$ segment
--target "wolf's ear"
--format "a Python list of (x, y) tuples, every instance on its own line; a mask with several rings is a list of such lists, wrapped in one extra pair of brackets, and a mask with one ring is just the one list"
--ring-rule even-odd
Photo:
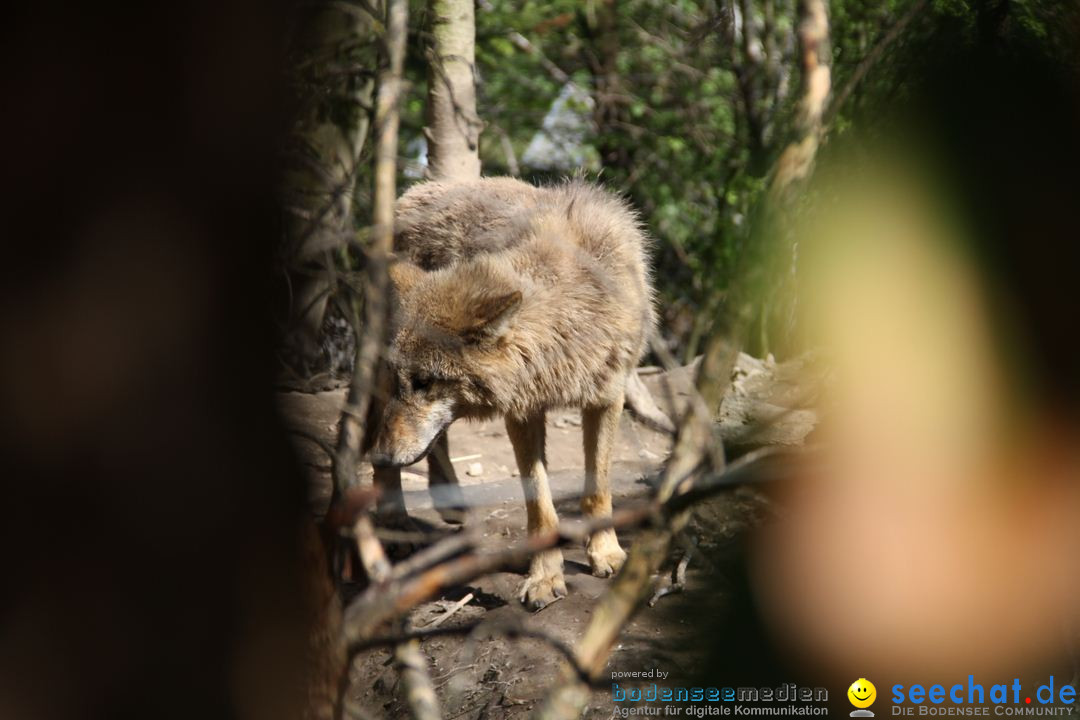
[(411, 288), (417, 284), (424, 275), (424, 271), (418, 266), (406, 260), (396, 259), (392, 258), (388, 268), (389, 278), (393, 286), (399, 295), (407, 293)]
[(463, 330), (462, 335), (466, 340), (475, 341), (500, 337), (505, 331), (510, 319), (520, 306), (522, 301), (522, 293), (518, 290), (506, 294), (482, 298), (473, 304), (470, 309), (471, 316), (469, 324)]

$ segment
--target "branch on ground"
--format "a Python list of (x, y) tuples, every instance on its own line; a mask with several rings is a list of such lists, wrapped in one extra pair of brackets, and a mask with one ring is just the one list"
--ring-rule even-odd
[(662, 501), (658, 498), (641, 506), (617, 511), (609, 518), (599, 518), (576, 522), (562, 521), (555, 530), (531, 536), (520, 542), (502, 550), (484, 550), (477, 547), (477, 537), (464, 533), (454, 535), (423, 551), (427, 556), (425, 562), (407, 561), (398, 568), (408, 568), (409, 575), (395, 567), (388, 580), (373, 583), (353, 601), (345, 611), (344, 633), (349, 646), (362, 644), (373, 638), (386, 624), (408, 612), (412, 608), (444, 591), (492, 573), (520, 567), (538, 553), (554, 548), (581, 544), (597, 531), (608, 528), (644, 528), (666, 532), (674, 517), (691, 506), (729, 488), (747, 481), (750, 469), (766, 458), (782, 452), (772, 447), (747, 455), (722, 472), (709, 475), (692, 484), (681, 494)]

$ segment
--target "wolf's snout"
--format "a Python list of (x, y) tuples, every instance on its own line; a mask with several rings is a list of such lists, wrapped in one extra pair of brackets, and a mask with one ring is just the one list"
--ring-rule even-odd
[(370, 455), (372, 464), (381, 467), (390, 466), (397, 467), (415, 464), (425, 456), (436, 439), (454, 419), (451, 404), (448, 400), (438, 400), (423, 404), (402, 401), (395, 398), (389, 402), (384, 412), (383, 423)]
[(413, 452), (412, 443), (403, 443), (384, 427), (370, 453), (370, 460), (373, 465), (379, 467), (399, 467), (411, 464), (420, 458), (412, 456), (418, 454)]
[(420, 461), (426, 455), (427, 447), (417, 451), (399, 452), (395, 453), (393, 452), (373, 450), (370, 455), (370, 460), (373, 466), (380, 467), (402, 467), (410, 465)]
[(393, 458), (390, 454), (373, 450), (370, 456), (370, 460), (373, 466), (380, 467), (391, 467), (395, 466)]

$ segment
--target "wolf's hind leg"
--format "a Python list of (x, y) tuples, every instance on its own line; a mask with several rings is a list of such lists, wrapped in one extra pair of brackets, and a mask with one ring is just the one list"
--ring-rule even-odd
[[(623, 404), (623, 395), (616, 401), (606, 406), (582, 408), (582, 422), (585, 457), (585, 486), (581, 504), (583, 513), (589, 518), (610, 517), (612, 513), (612, 503), (610, 487), (610, 469), (613, 451)], [(620, 546), (614, 529), (609, 528), (596, 533), (588, 540), (587, 553), (593, 575), (600, 577), (607, 577), (619, 571), (626, 558), (626, 554)]]
[[(544, 453), (545, 443), (544, 412), (539, 412), (524, 420), (506, 417), (506, 425), (508, 434), (513, 446), (525, 496), (529, 535), (555, 529), (558, 521), (546, 474)], [(530, 609), (537, 610), (567, 594), (563, 573), (563, 560), (561, 551), (556, 549), (540, 553), (532, 559), (529, 575), (519, 591), (521, 601)]]
[(451, 524), (460, 524), (465, 522), (465, 504), (458, 480), (450, 458), (447, 432), (443, 432), (433, 445), (427, 457), (429, 484), (429, 488), (435, 508), (444, 522)]

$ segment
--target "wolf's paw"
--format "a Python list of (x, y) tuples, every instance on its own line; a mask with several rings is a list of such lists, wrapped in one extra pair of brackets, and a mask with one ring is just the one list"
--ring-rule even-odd
[(619, 571), (626, 559), (626, 554), (620, 546), (614, 530), (609, 528), (598, 532), (591, 537), (588, 543), (586, 552), (590, 563), (591, 571), (594, 576), (603, 578), (613, 575)]
[(543, 552), (533, 559), (529, 574), (518, 592), (520, 601), (530, 610), (537, 611), (568, 594), (563, 575), (563, 564), (561, 550)]
[(421, 530), (420, 526), (409, 516), (405, 510), (394, 507), (379, 507), (376, 511), (374, 518), (375, 525), (379, 528), (404, 532), (414, 532), (419, 533)]
[[(392, 531), (397, 533), (414, 534), (420, 538), (424, 533), (424, 529), (403, 510), (396, 508), (384, 508), (377, 509), (374, 519), (375, 525), (379, 529)], [(420, 543), (408, 540), (393, 542), (385, 542), (384, 546), (387, 557), (393, 562), (401, 561), (421, 548)]]
[(463, 525), (466, 521), (466, 512), (464, 507), (440, 507), (436, 509), (443, 522), (453, 525)]

